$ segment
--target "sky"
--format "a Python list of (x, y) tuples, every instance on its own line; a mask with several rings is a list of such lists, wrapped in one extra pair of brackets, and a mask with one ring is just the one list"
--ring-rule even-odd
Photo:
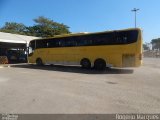
[(30, 26), (34, 25), (33, 19), (34, 19), (40, 16), (43, 16), (52, 20), (56, 22), (62, 23), (70, 27), (70, 31), (75, 33), (80, 32), (97, 32), (111, 30), (116, 30), (128, 28), (132, 28), (135, 26), (134, 19), (134, 12), (130, 12), (134, 8), (141, 9), (137, 13), (137, 26), (143, 30), (143, 37), (144, 43), (149, 42), (153, 39), (160, 38), (160, 0), (0, 0), (0, 27), (4, 26), (5, 22), (16, 22), (25, 24), (26, 26)]

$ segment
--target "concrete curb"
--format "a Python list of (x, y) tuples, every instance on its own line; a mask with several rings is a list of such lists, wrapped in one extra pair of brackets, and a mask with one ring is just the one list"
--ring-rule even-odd
[(18, 64), (0, 64), (0, 68), (9, 67), (21, 65), (28, 65), (28, 63), (20, 63)]
[(11, 65), (3, 64), (5, 65), (1, 64), (0, 63), (0, 68), (9, 67), (11, 67)]

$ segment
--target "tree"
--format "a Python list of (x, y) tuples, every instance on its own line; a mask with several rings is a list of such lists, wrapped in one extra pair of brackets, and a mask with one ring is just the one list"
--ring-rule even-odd
[(42, 16), (39, 17), (35, 19), (34, 18), (35, 25), (31, 26), (28, 27), (21, 23), (11, 22), (6, 22), (4, 26), (1, 28), (0, 29), (1, 32), (13, 33), (17, 34), (21, 34), (33, 36), (42, 37), (53, 37), (55, 35), (66, 34), (70, 33), (69, 28), (68, 26), (61, 23), (55, 22), (54, 21), (49, 19)]
[(6, 22), (4, 26), (0, 29), (1, 32), (13, 33), (20, 34), (25, 34), (26, 28), (26, 26), (25, 25), (21, 23), (11, 22)]
[(26, 33), (39, 37), (53, 37), (55, 35), (64, 34), (71, 33), (69, 32), (69, 28), (68, 26), (61, 23), (54, 22), (54, 21), (49, 19), (42, 16), (39, 17), (33, 20), (35, 21), (33, 22), (37, 23), (33, 26), (31, 26), (27, 28), (28, 30), (28, 32)]
[(149, 46), (147, 44), (143, 44), (143, 49), (145, 50), (149, 50)]
[(156, 38), (158, 39), (152, 39), (151, 43), (152, 45), (152, 49), (159, 49), (160, 51), (160, 38)]

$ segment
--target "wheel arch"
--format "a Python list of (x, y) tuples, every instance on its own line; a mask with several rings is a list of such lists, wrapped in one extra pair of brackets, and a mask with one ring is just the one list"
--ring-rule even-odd
[[(91, 60), (89, 58), (86, 58), (85, 57), (80, 60), (80, 64), (83, 68), (91, 68), (92, 67), (92, 63)], [(88, 63), (86, 64), (86, 63)], [(88, 64), (88, 65), (87, 64)], [(87, 65), (87, 66), (86, 66)]]
[(96, 60), (95, 58), (94, 64), (94, 68), (98, 70), (104, 70), (106, 67), (107, 63), (105, 59), (101, 58), (97, 58)]
[[(41, 57), (37, 57), (36, 60), (36, 64), (39, 65), (43, 65), (44, 64), (42, 58)], [(41, 61), (41, 63), (37, 63), (40, 61)]]
[(104, 64), (107, 64), (107, 60), (103, 58), (96, 58), (93, 63), (95, 64), (96, 61), (102, 61), (106, 63)]

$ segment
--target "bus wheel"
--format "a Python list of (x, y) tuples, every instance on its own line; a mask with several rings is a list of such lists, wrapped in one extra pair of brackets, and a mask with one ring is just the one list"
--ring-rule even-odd
[(43, 65), (42, 59), (41, 58), (37, 58), (36, 61), (36, 65), (41, 66)]
[(106, 64), (105, 60), (101, 59), (97, 59), (94, 63), (94, 68), (98, 70), (104, 70), (106, 68)]
[(82, 67), (82, 68), (86, 68), (87, 69), (91, 68), (91, 63), (89, 59), (85, 58), (83, 59), (82, 59), (80, 63)]

